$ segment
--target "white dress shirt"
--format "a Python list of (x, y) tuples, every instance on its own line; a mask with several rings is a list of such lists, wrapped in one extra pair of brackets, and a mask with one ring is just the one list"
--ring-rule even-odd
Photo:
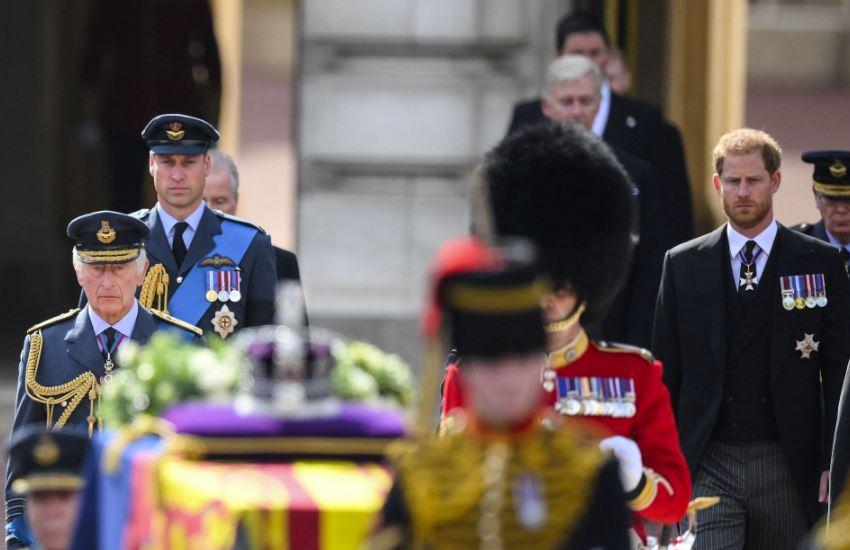
[[(188, 251), (191, 242), (201, 220), (206, 204), (202, 201), (197, 209), (184, 220), (189, 224), (183, 234), (183, 240)], [(158, 211), (158, 215), (163, 225), (167, 241), (173, 250), (174, 227), (179, 221), (164, 210), (158, 202), (155, 207)]]
[(592, 125), (591, 130), (595, 135), (601, 138), (604, 132), (610, 114), (611, 96), (611, 89), (609, 84), (607, 81), (603, 81), (600, 91), (601, 98), (599, 108)]
[[(101, 335), (107, 328), (112, 327), (120, 334), (116, 334), (116, 341), (122, 335), (127, 339), (131, 338), (138, 315), (138, 303), (135, 297), (133, 305), (130, 309), (119, 321), (111, 325), (100, 317), (92, 308), (90, 304), (87, 305), (89, 317), (95, 334), (97, 336)], [(105, 345), (105, 334), (101, 342)], [(99, 340), (99, 346), (102, 344)]]
[[(753, 282), (759, 283), (777, 234), (778, 228), (775, 218), (761, 233), (752, 239), (745, 236), (736, 231), (728, 222), (726, 226), (726, 232), (729, 245), (729, 250), (731, 261), (732, 273), (735, 289), (740, 289), (740, 270), (742, 262), (738, 254), (744, 247), (749, 240), (754, 240), (758, 248), (762, 250), (755, 262), (756, 266), (756, 276)], [(756, 254), (755, 248), (752, 255)]]

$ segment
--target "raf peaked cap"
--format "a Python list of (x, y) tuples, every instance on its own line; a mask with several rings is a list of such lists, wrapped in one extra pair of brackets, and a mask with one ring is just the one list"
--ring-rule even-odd
[(137, 259), (150, 231), (147, 225), (139, 219), (129, 215), (111, 211), (100, 211), (79, 216), (70, 222), (67, 228), (67, 235), (76, 241), (75, 252), (81, 262), (94, 265), (127, 263)]
[(850, 151), (813, 151), (803, 153), (802, 157), (803, 161), (814, 165), (813, 180), (814, 191), (828, 198), (850, 199), (850, 171), (848, 167), (850, 163)]
[(11, 485), (13, 491), (23, 494), (41, 491), (55, 491), (78, 490), (84, 485), (81, 471), (90, 443), (85, 434), (69, 430), (55, 432), (47, 431), (41, 426), (32, 425), (19, 429), (12, 435), (9, 451), (10, 468), (17, 474)]
[(214, 142), (218, 141), (220, 135), (214, 126), (199, 118), (180, 114), (163, 114), (155, 117), (146, 125), (142, 132), (142, 137), (153, 153), (162, 154), (200, 155), (206, 152)]

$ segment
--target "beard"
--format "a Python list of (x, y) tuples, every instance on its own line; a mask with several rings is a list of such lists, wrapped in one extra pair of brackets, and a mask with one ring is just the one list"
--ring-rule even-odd
[[(770, 215), (772, 207), (772, 203), (770, 199), (762, 202), (754, 201), (736, 201), (731, 203), (724, 198), (723, 203), (724, 211), (728, 218), (733, 224), (743, 228), (749, 228), (758, 226), (761, 223)], [(745, 210), (741, 210), (741, 206), (749, 207)]]

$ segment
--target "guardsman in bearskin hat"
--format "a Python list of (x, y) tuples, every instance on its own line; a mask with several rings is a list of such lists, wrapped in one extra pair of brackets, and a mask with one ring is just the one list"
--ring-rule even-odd
[[(156, 330), (175, 330), (190, 341), (199, 339), (203, 331), (167, 315), (140, 307), (134, 295), (142, 282), (148, 264), (144, 244), (148, 236), (148, 226), (132, 216), (110, 211), (101, 211), (80, 216), (69, 223), (66, 234), (76, 242), (73, 251), (73, 267), (88, 304), (37, 324), (27, 331), (20, 360), (13, 430), (35, 423), (45, 429), (58, 430), (68, 427), (87, 430), (90, 436), (97, 425), (97, 406), (102, 384), (110, 378), (114, 369), (120, 367), (115, 355), (127, 339), (144, 344)], [(7, 524), (21, 512), (9, 503), (16, 499), (7, 482)], [(14, 464), (8, 470), (9, 480), (15, 475)]]
[[(454, 411), (441, 437), (430, 434), (413, 446), (400, 444), (394, 455), (397, 477), (383, 510), (381, 531), (375, 536), (372, 547), (485, 548), (628, 548), (628, 518), (616, 465), (598, 450), (598, 440), (568, 426), (568, 422), (542, 403), (541, 372), (546, 363), (546, 342), (540, 303), (549, 288), (549, 282), (534, 265), (532, 248), (525, 242), (513, 242), (495, 250), (471, 238), (449, 243), (437, 254), (432, 305), (426, 313), (424, 326), (429, 349), (445, 350), (444, 343), (460, 350), (464, 358), (459, 367), (466, 382), (468, 408)], [(439, 352), (427, 354), (437, 360), (432, 369), (439, 373), (444, 355)]]
[[(543, 262), (554, 284), (542, 302), (547, 341), (548, 365), (541, 378), (546, 402), (563, 416), (585, 419), (603, 426), (611, 435), (600, 444), (618, 457), (628, 504), (635, 514), (636, 534), (643, 536), (642, 519), (670, 524), (684, 517), (691, 494), (690, 474), (680, 448), (668, 394), (661, 378), (662, 367), (647, 350), (589, 340), (582, 324), (598, 320), (616, 293), (627, 270), (634, 241), (635, 213), (633, 189), (625, 173), (604, 144), (578, 125), (533, 127), (506, 139), (488, 154), (481, 174), (489, 198), (495, 232), (501, 236), (520, 236), (532, 240), (540, 249)], [(449, 365), (444, 383), (443, 414), (466, 405), (465, 379), (461, 366)]]

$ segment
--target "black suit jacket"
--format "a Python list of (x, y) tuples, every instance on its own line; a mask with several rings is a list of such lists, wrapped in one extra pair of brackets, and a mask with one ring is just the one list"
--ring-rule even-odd
[[(693, 237), (693, 219), (690, 186), (683, 143), (678, 129), (664, 118), (659, 110), (650, 104), (612, 93), (609, 114), (602, 137), (604, 141), (613, 147), (649, 162), (658, 179), (659, 200), (665, 213), (666, 230), (664, 234), (666, 250)], [(537, 124), (547, 120), (542, 111), (541, 99), (537, 98), (515, 104), (507, 135), (527, 126)]]
[[(769, 285), (772, 296), (770, 359), (773, 401), (780, 441), (793, 471), (810, 520), (814, 522), (822, 512), (817, 500), (820, 473), (828, 467), (840, 390), (850, 352), (850, 289), (842, 260), (834, 248), (812, 238), (787, 229), (780, 224), (771, 254), (776, 256), (776, 280), (762, 280), (760, 285)], [(684, 454), (692, 470), (696, 469), (712, 434), (720, 410), (727, 359), (726, 315), (723, 285), (728, 285), (730, 256), (724, 227), (675, 248), (665, 257), (653, 333), (653, 351), (664, 364), (664, 381), (668, 387)], [(824, 273), (828, 300), (827, 307), (787, 311), (782, 307), (778, 276)], [(807, 334), (812, 334), (820, 347), (808, 360), (794, 347)]]
[(602, 322), (599, 338), (649, 348), (651, 344), (652, 326), (656, 298), (659, 286), (663, 256), (667, 249), (664, 234), (667, 228), (663, 213), (659, 211), (659, 188), (657, 179), (649, 163), (618, 148), (612, 147), (613, 152), (626, 170), (638, 191), (639, 221), (639, 241), (635, 249), (630, 271), (624, 284), (606, 313)]

